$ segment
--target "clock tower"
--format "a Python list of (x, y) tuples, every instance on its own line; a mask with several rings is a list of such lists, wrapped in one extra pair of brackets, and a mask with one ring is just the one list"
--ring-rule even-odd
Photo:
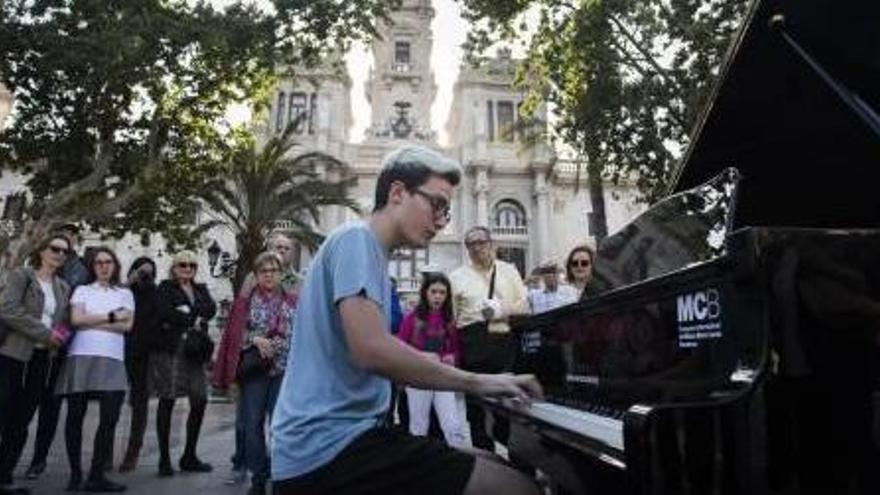
[(429, 0), (404, 0), (399, 9), (391, 14), (391, 22), (382, 28), (383, 37), (372, 42), (373, 67), (366, 85), (366, 96), (372, 108), (371, 124), (366, 132), (367, 140), (401, 139), (434, 143), (436, 135), (431, 128), (431, 108), (436, 92), (436, 85), (430, 63), (432, 43), (431, 22), (435, 13)]

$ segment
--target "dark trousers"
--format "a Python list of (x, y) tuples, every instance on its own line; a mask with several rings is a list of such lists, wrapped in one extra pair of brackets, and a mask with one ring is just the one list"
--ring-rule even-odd
[(258, 483), (265, 483), (269, 477), (269, 458), (267, 452), (265, 433), (265, 424), (273, 411), (280, 387), (282, 376), (270, 377), (266, 376), (249, 380), (241, 385), (241, 395), (240, 399), (242, 406), (245, 440), (245, 446), (244, 450), (247, 468), (253, 473), (253, 482)]
[(241, 470), (246, 466), (245, 461), (245, 430), (244, 417), (245, 413), (244, 408), (244, 402), (239, 394), (237, 400), (235, 430), (235, 450), (230, 460), (234, 470)]
[(2, 426), (2, 439), (0, 439), (0, 484), (11, 484), (13, 471), (19, 460), (27, 440), (28, 426), (35, 413), (48, 378), (49, 366), (48, 351), (36, 351), (29, 362), (22, 362), (0, 355), (0, 426)]
[[(511, 371), (514, 355), (513, 339), (509, 333), (489, 333), (487, 324), (481, 322), (462, 327), (460, 331), (463, 347), (461, 367), (466, 370), (479, 373), (498, 373)], [(472, 440), (474, 447), (494, 452), (494, 440), (506, 445), (509, 435), (509, 424), (506, 419), (496, 416), (494, 418), (492, 436), (486, 431), (486, 417), (484, 408), (471, 396), (466, 396), (467, 418), (470, 424)]]
[(105, 392), (74, 393), (67, 396), (68, 405), (65, 429), (65, 438), (68, 457), (72, 478), (81, 479), (82, 475), (81, 461), (82, 453), (82, 437), (83, 423), (88, 407), (88, 398), (97, 398), (100, 407), (98, 428), (94, 438), (92, 461), (89, 474), (89, 478), (94, 480), (103, 479), (106, 466), (109, 465), (116, 428), (125, 395), (125, 391), (109, 391)]
[[(181, 459), (193, 460), (197, 459), (196, 452), (200, 431), (207, 405), (207, 398), (192, 393), (189, 397), (189, 412), (186, 424), (186, 442)], [(172, 416), (175, 399), (160, 398), (157, 411), (157, 438), (159, 446), (159, 459), (160, 467), (164, 465), (170, 466), (170, 433)]]
[(54, 439), (58, 423), (63, 398), (55, 394), (55, 387), (67, 354), (59, 354), (50, 359), (47, 384), (43, 389), (39, 403), (37, 428), (33, 455), (31, 465), (44, 464)]
[(148, 419), (148, 411), (149, 395), (148, 380), (150, 368), (148, 353), (138, 353), (128, 352), (126, 358), (126, 368), (130, 386), (129, 401), (132, 410), (128, 445), (126, 451), (126, 458), (137, 459), (142, 446)]

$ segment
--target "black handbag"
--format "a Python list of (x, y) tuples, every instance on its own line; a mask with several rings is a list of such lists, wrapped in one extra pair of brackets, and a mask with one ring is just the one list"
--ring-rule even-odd
[(212, 358), (215, 344), (205, 330), (192, 328), (185, 331), (182, 337), (183, 342), (182, 347), (182, 351), (185, 358), (189, 361), (198, 364), (203, 364), (208, 362)]
[(236, 381), (240, 383), (244, 383), (251, 380), (262, 377), (267, 375), (272, 364), (271, 360), (264, 359), (260, 354), (259, 349), (255, 346), (250, 346), (240, 352), (240, 357), (236, 371)]

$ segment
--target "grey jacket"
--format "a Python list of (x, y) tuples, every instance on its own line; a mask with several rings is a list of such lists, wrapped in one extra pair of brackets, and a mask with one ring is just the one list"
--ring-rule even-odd
[[(4, 286), (0, 292), (0, 320), (6, 325), (8, 333), (0, 349), (0, 355), (24, 362), (30, 361), (35, 343), (48, 343), (52, 331), (40, 321), (45, 298), (35, 273), (31, 268), (24, 267), (15, 269), (7, 274)], [(53, 287), (56, 303), (56, 308), (52, 320), (53, 326), (68, 319), (68, 309), (70, 290), (68, 286), (58, 275), (53, 280)]]

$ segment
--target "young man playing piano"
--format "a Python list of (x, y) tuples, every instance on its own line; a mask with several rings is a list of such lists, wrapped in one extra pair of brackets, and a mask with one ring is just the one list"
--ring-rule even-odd
[(434, 361), (389, 334), (390, 284), (387, 269), (389, 252), (398, 247), (424, 247), (449, 222), (449, 201), (462, 173), (459, 164), (427, 148), (407, 146), (390, 153), (385, 159), (376, 185), (374, 210), (370, 218), (342, 226), (329, 235), (315, 257), (301, 291), (289, 359), (273, 419), (272, 475), (274, 494), (333, 493), (539, 494), (536, 484), (526, 476), (489, 457), (454, 449), (428, 437), (415, 437), (383, 424), (390, 401), (391, 380), (421, 388), (462, 391), (481, 396), (528, 401), (542, 396), (541, 388), (533, 376), (474, 374)]

